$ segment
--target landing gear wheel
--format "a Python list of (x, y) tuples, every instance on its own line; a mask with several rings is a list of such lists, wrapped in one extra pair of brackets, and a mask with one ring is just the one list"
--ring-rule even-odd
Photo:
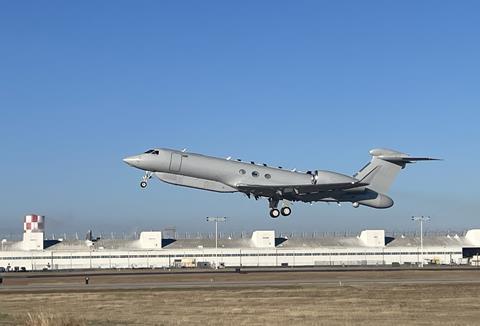
[(142, 181), (140, 184), (141, 189), (142, 188), (146, 188), (148, 184), (146, 181)]
[(281, 210), (281, 214), (284, 216), (289, 216), (291, 213), (291, 209), (288, 207), (283, 207)]
[(276, 218), (279, 217), (280, 213), (281, 212), (277, 209), (275, 208), (270, 210), (270, 215), (272, 218)]

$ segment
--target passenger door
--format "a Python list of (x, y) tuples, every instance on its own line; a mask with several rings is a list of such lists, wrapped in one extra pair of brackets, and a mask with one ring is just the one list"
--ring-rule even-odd
[(169, 170), (172, 172), (180, 172), (181, 168), (182, 160), (182, 155), (177, 153), (172, 153), (171, 156), (171, 160)]

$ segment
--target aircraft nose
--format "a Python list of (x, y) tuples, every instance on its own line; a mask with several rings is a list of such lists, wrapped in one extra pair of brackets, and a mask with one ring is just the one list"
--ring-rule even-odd
[(124, 162), (129, 165), (134, 167), (138, 164), (140, 160), (138, 156), (131, 156), (123, 159)]

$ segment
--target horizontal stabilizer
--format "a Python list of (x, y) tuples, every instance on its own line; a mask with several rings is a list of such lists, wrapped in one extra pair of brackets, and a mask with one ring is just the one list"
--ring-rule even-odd
[(379, 156), (378, 158), (382, 159), (383, 160), (395, 163), (395, 162), (402, 163), (414, 163), (417, 161), (433, 161), (442, 160), (440, 159), (425, 157), (400, 157), (402, 158), (396, 157), (389, 157)]
[(386, 149), (374, 149), (369, 152), (372, 156), (382, 160), (394, 163), (398, 163), (402, 164), (407, 163), (413, 163), (417, 161), (430, 161), (441, 160), (441, 159), (426, 157), (413, 157), (409, 155), (404, 153)]

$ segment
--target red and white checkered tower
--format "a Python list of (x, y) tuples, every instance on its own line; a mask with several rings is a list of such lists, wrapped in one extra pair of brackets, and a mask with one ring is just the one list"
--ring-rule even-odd
[(26, 215), (24, 219), (23, 248), (25, 250), (44, 250), (44, 238), (45, 218), (44, 216), (33, 214), (29, 215)]
[(32, 214), (30, 215), (26, 215), (24, 221), (24, 233), (38, 232), (42, 232), (43, 234), (45, 227), (45, 216)]

